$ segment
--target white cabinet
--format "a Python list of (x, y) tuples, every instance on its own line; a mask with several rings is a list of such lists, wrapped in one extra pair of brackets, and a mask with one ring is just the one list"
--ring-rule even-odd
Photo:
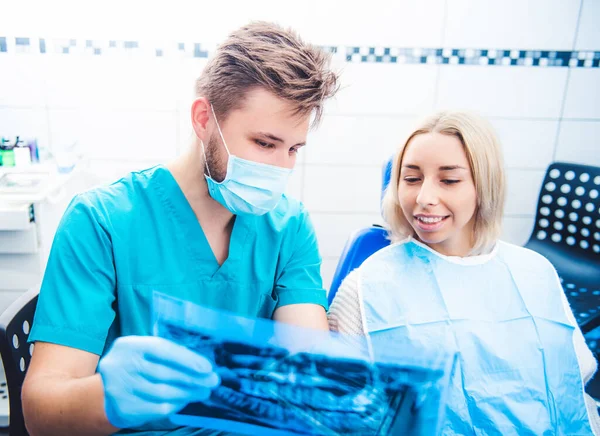
[(33, 254), (38, 252), (38, 247), (37, 228), (33, 222), (24, 228), (19, 230), (0, 230), (0, 254)]
[(71, 177), (71, 173), (67, 174), (58, 173), (51, 165), (40, 165), (21, 169), (0, 167), (0, 312), (4, 311), (21, 293), (40, 285), (57, 224), (66, 204), (60, 193), (64, 191), (65, 185)]
[(39, 285), (42, 272), (42, 259), (40, 255), (40, 241), (38, 237), (38, 227), (35, 214), (35, 204), (17, 205), (12, 209), (5, 204), (0, 209), (0, 312), (4, 311), (12, 301), (18, 297), (20, 293)]
[[(33, 219), (33, 204), (4, 204), (0, 203), (0, 231), (15, 231), (27, 229), (30, 226)], [(0, 242), (0, 249), (2, 246), (2, 242)]]

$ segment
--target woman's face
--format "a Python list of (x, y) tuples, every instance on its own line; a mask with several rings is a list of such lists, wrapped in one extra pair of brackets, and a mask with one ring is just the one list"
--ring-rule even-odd
[(453, 136), (436, 133), (428, 133), (414, 136), (407, 145), (402, 161), (398, 191), (400, 205), (406, 219), (412, 227), (420, 240), (441, 254), (456, 256), (465, 256), (471, 251), (473, 244), (473, 231), (477, 201), (476, 191), (469, 163), (463, 146), (459, 139)]

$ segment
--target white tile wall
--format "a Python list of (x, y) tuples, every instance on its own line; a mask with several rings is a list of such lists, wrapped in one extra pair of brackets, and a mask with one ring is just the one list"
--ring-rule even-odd
[(179, 154), (185, 151), (193, 141), (195, 137), (191, 122), (191, 105), (187, 106), (181, 104), (176, 112), (178, 127), (176, 148), (176, 152)]
[(376, 116), (346, 116), (329, 114), (325, 116), (319, 128), (310, 134), (306, 151), (306, 163), (311, 164), (358, 165), (379, 166), (390, 157), (404, 141), (416, 121), (413, 117), (390, 116), (386, 115)]
[(206, 59), (202, 58), (185, 58), (178, 61), (174, 67), (176, 78), (174, 85), (175, 97), (177, 99), (178, 109), (181, 111), (189, 113), (189, 109), (195, 97), (195, 81), (201, 74), (207, 63)]
[(600, 3), (596, 0), (582, 0), (582, 7), (581, 16), (576, 39), (575, 50), (593, 50), (598, 51), (600, 46), (600, 27), (599, 23), (600, 15)]
[(600, 121), (571, 121), (563, 120), (561, 123), (557, 149), (556, 160), (578, 163), (589, 165), (600, 166)]
[(530, 170), (508, 169), (507, 174), (507, 195), (505, 207), (505, 215), (530, 216), (535, 215), (538, 196), (544, 176), (545, 170)]
[(45, 104), (45, 88), (43, 82), (43, 73), (46, 69), (47, 65), (46, 59), (38, 56), (12, 55), (4, 52), (0, 61), (0, 106), (20, 107), (29, 108), (42, 108)]
[[(294, 14), (305, 12), (304, 22), (298, 24), (297, 28), (307, 38), (323, 44), (386, 46), (411, 47), (411, 46), (436, 47), (441, 46), (444, 15), (444, 0), (428, 0), (426, 8), (421, 2), (378, 0), (358, 5), (350, 4), (343, 6), (338, 2), (333, 1), (311, 0), (302, 3), (300, 8), (296, 7)], [(293, 25), (292, 18), (285, 21)]]
[(377, 214), (380, 209), (381, 171), (380, 167), (373, 167), (355, 166), (351, 167), (343, 166), (338, 167), (307, 165), (305, 172), (304, 187), (304, 202), (309, 211), (316, 213), (323, 212), (366, 213)]
[(287, 186), (286, 193), (289, 196), (302, 201), (303, 197), (304, 186), (305, 164), (304, 166), (300, 160), (296, 165)]
[[(41, 267), (40, 256), (37, 254), (0, 254), (0, 291), (10, 290), (23, 291), (27, 290), (39, 284), (41, 280)], [(40, 272), (39, 275), (31, 272)]]
[(177, 119), (175, 111), (131, 111), (99, 109), (49, 109), (51, 143), (53, 151), (61, 150), (77, 141), (79, 151), (92, 158), (131, 159), (153, 159), (158, 158), (167, 159), (175, 155), (175, 148), (177, 141)]
[(356, 230), (375, 224), (382, 224), (382, 217), (378, 214), (357, 214), (313, 213), (311, 217), (320, 244), (319, 246), (322, 257), (335, 258), (339, 256), (342, 251), (349, 236)]
[(494, 117), (527, 118), (559, 118), (567, 75), (567, 68), (537, 68), (498, 66), (492, 68), (483, 66), (447, 66), (441, 69), (436, 107), (441, 109), (452, 108), (461, 108), (475, 110), (487, 116)]
[(503, 232), (501, 236), (501, 239), (507, 242), (522, 246), (528, 241), (534, 224), (534, 215), (529, 217), (505, 217), (503, 223)]
[(112, 159), (93, 159), (84, 163), (85, 167), (76, 181), (84, 190), (94, 186), (111, 183), (118, 180), (126, 174), (133, 171), (138, 171), (152, 167), (165, 162), (161, 159), (135, 160), (124, 160), (116, 161)]
[(12, 137), (19, 135), (24, 135), (37, 138), (39, 148), (49, 146), (49, 136), (48, 115), (46, 109), (32, 107), (28, 108), (0, 107), (0, 135)]
[[(570, 71), (564, 113), (564, 118), (588, 118), (600, 119), (600, 69), (597, 68), (593, 69), (574, 69)], [(598, 51), (600, 51), (600, 42), (598, 46)]]
[(505, 161), (505, 165), (510, 168), (526, 168), (545, 169), (552, 161), (559, 121), (511, 119), (492, 119), (491, 121), (496, 130), (503, 148)]
[[(218, 35), (219, 40), (227, 35), (224, 26), (229, 31), (253, 19), (279, 21), (282, 25), (294, 27), (304, 38), (318, 44), (335, 45), (385, 45), (407, 46), (420, 45), (435, 47), (441, 45), (444, 14), (444, 0), (429, 0), (427, 9), (418, 2), (394, 2), (387, 0), (377, 0), (357, 6), (350, 4), (343, 6), (338, 1), (326, 0), (304, 0), (301, 4), (271, 0), (262, 0), (257, 2), (240, 2), (233, 8), (227, 3), (214, 2), (205, 6), (192, 8), (190, 15), (196, 14), (205, 16), (218, 17), (222, 19), (206, 23), (206, 29), (198, 29), (206, 36)], [(188, 18), (183, 20), (184, 25), (194, 26), (194, 22)], [(227, 16), (227, 23), (223, 23), (223, 16)], [(366, 23), (378, 23), (374, 27)]]
[(173, 80), (176, 73), (173, 62), (162, 58), (153, 58), (143, 59), (122, 57), (98, 56), (85, 57), (56, 55), (52, 57), (44, 74), (47, 85), (47, 105), (52, 108), (73, 108), (159, 110), (174, 110), (176, 106), (177, 86), (180, 82)]
[[(508, 173), (508, 195), (503, 239), (520, 244), (528, 239), (544, 169), (554, 159), (600, 165), (600, 75), (597, 69), (484, 66), (416, 65), (343, 62), (343, 46), (333, 65), (341, 72), (341, 89), (336, 99), (326, 105), (326, 115), (319, 129), (311, 133), (286, 192), (304, 201), (313, 218), (322, 251), (324, 281), (328, 287), (346, 238), (355, 229), (379, 220), (381, 165), (397, 148), (418, 118), (436, 109), (459, 108), (475, 110), (489, 117), (503, 142)], [(352, 8), (333, 1), (308, 0), (299, 6), (273, 0), (245, 3), (233, 9), (228, 3), (201, 3), (179, 0), (160, 8), (146, 7), (147, 15), (132, 20), (126, 17), (147, 4), (139, 1), (120, 6), (109, 14), (85, 14), (79, 5), (69, 10), (79, 14), (81, 21), (64, 18), (28, 22), (26, 8), (18, 5), (21, 27), (0, 15), (0, 29), (46, 32), (42, 35), (110, 39), (156, 39), (162, 41), (202, 41), (209, 48), (236, 27), (253, 18), (271, 19), (296, 28), (307, 40), (324, 45), (375, 47), (427, 47), (562, 50), (600, 50), (597, 0), (509, 0), (505, 2), (486, 0), (432, 0), (425, 2), (395, 2), (376, 0)], [(115, 180), (127, 171), (148, 167), (173, 157), (188, 145), (191, 133), (189, 110), (193, 99), (194, 81), (207, 63), (204, 59), (190, 59), (43, 55), (14, 55), (4, 53), (0, 55), (0, 135), (34, 135), (57, 151), (76, 141), (91, 160), (78, 182), (77, 189)], [(61, 6), (46, 6), (42, 15), (50, 15)], [(95, 22), (112, 17), (110, 29)], [(162, 17), (165, 26), (156, 29), (154, 19)], [(208, 18), (198, 27), (198, 16)], [(576, 30), (580, 4), (582, 17)]]
[(443, 43), (447, 47), (456, 47), (555, 50), (572, 50), (580, 1), (548, 0), (511, 0), (500, 2), (489, 0), (448, 0), (445, 38)]
[(328, 109), (335, 114), (354, 115), (410, 115), (427, 113), (432, 110), (434, 101), (436, 79), (439, 67), (432, 65), (409, 65), (362, 63), (347, 63), (342, 72), (340, 91)]

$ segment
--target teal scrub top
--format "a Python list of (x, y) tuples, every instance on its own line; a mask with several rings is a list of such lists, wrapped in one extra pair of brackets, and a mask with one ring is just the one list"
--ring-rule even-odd
[(151, 335), (152, 292), (157, 291), (209, 307), (223, 309), (247, 316), (270, 318), (278, 307), (301, 303), (317, 304), (327, 309), (327, 301), (320, 274), (321, 260), (314, 231), (307, 212), (299, 201), (284, 196), (274, 211), (262, 216), (236, 216), (231, 236), (229, 256), (220, 267), (194, 213), (170, 171), (161, 165), (139, 172), (133, 173), (109, 186), (92, 190), (77, 196), (70, 204), (59, 225), (50, 254), (29, 340), (54, 343), (83, 350), (102, 356), (117, 337), (128, 335)]

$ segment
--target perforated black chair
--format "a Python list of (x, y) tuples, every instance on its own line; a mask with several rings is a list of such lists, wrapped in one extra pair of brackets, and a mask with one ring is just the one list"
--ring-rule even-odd
[(534, 227), (531, 237), (525, 246), (538, 252), (548, 258), (557, 270), (578, 323), (585, 334), (600, 325), (600, 168), (589, 166), (558, 162), (550, 165), (547, 171), (539, 197)]
[(21, 398), (21, 389), (33, 350), (33, 345), (27, 343), (37, 303), (39, 291), (37, 289), (25, 293), (9, 306), (0, 317), (0, 351), (6, 375), (10, 410), (9, 415), (9, 435), (27, 435), (23, 417)]

